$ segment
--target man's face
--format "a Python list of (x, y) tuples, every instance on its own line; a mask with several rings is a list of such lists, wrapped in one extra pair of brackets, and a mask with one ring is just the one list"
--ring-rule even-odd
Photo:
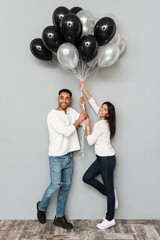
[(59, 108), (60, 106), (62, 110), (64, 110), (69, 106), (72, 101), (70, 94), (66, 92), (61, 92), (61, 93), (57, 99), (57, 100), (59, 104)]

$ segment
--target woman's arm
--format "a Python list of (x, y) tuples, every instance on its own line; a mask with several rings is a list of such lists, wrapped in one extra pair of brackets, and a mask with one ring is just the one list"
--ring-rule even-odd
[(92, 107), (93, 109), (96, 113), (98, 116), (99, 108), (99, 107), (93, 98), (88, 92), (85, 88), (85, 86), (84, 82), (80, 82), (80, 87), (85, 95), (87, 97), (88, 101)]
[(95, 144), (98, 138), (100, 137), (101, 133), (101, 129), (99, 129), (99, 127), (96, 123), (94, 126), (92, 134), (91, 135), (90, 126), (90, 122), (88, 117), (85, 122), (86, 129), (87, 133), (87, 141), (89, 145), (91, 145)]
[(88, 116), (86, 120), (85, 119), (85, 124), (86, 128), (87, 136), (91, 134), (90, 129), (90, 122)]
[(83, 93), (84, 93), (88, 100), (90, 100), (92, 97), (85, 88), (85, 86), (84, 82), (80, 82), (80, 89), (82, 89)]

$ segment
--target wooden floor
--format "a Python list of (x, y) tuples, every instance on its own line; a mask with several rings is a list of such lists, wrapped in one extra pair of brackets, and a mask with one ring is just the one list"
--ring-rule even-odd
[(53, 240), (51, 239), (58, 240), (105, 240), (103, 239), (112, 240), (160, 240), (160, 220), (116, 220), (117, 224), (113, 227), (109, 229), (104, 230), (100, 230), (96, 228), (96, 224), (99, 223), (99, 220), (76, 220), (70, 221), (74, 224), (74, 229), (69, 231), (63, 229), (59, 227), (55, 227), (52, 220), (48, 220), (46, 224), (41, 224), (36, 220), (0, 220), (0, 240)]

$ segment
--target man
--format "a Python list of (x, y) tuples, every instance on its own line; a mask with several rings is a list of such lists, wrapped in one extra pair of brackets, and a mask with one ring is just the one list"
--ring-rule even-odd
[(83, 110), (83, 106), (84, 100), (79, 102), (82, 110), (81, 114), (80, 114), (72, 108), (68, 106), (72, 103), (72, 93), (67, 89), (63, 89), (59, 91), (59, 95), (57, 99), (58, 103), (58, 107), (49, 112), (47, 119), (47, 122), (49, 133), (50, 142), (49, 147), (49, 154), (50, 174), (51, 182), (45, 192), (41, 201), (37, 203), (37, 216), (40, 223), (46, 223), (46, 216), (45, 212), (50, 199), (53, 194), (59, 189), (57, 204), (56, 215), (53, 222), (55, 226), (59, 226), (66, 229), (72, 229), (73, 225), (66, 220), (64, 213), (64, 209), (67, 196), (71, 181), (72, 169), (72, 152), (79, 150), (80, 148), (76, 129), (80, 124), (87, 116), (87, 111)]

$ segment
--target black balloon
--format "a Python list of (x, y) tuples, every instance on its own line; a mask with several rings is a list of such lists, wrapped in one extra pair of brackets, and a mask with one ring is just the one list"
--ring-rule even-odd
[(95, 58), (98, 52), (99, 45), (98, 44), (96, 40), (95, 36), (91, 35), (86, 35), (88, 36), (83, 36), (80, 40), (78, 46), (79, 53), (81, 58), (85, 61), (90, 61)]
[(45, 46), (51, 51), (52, 51), (56, 52), (58, 48), (64, 41), (64, 39), (59, 29), (55, 26), (49, 26), (45, 28), (42, 33), (42, 39)]
[(70, 9), (70, 12), (74, 14), (77, 14), (79, 11), (84, 10), (82, 8), (78, 7), (74, 7)]
[(52, 54), (44, 45), (41, 38), (37, 38), (33, 40), (32, 40), (30, 44), (30, 49), (33, 55), (37, 58), (41, 60), (49, 61), (52, 60)]
[(96, 24), (94, 30), (94, 34), (100, 46), (107, 44), (114, 36), (116, 31), (116, 24), (114, 20), (112, 18), (108, 17), (104, 17), (100, 19)]
[(82, 25), (80, 19), (75, 14), (71, 13), (70, 13), (66, 15), (65, 15), (62, 20), (60, 25), (61, 27), (61, 31), (63, 35), (67, 42), (71, 42), (71, 43), (75, 44), (77, 40), (81, 37), (82, 29)]
[(52, 18), (53, 24), (57, 26), (58, 27), (60, 27), (60, 24), (63, 18), (66, 14), (70, 13), (70, 10), (67, 8), (63, 6), (59, 6), (61, 7), (56, 8), (54, 12), (53, 13)]

